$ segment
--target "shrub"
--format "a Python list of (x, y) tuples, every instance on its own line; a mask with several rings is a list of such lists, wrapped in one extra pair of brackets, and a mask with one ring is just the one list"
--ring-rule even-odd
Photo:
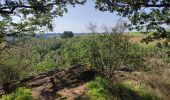
[(66, 66), (71, 66), (75, 64), (84, 64), (89, 65), (89, 61), (90, 63), (89, 59), (90, 59), (89, 55), (90, 51), (89, 53), (89, 48), (90, 44), (89, 43), (89, 39), (83, 39), (76, 37), (77, 38), (73, 38), (67, 41), (67, 43), (61, 48), (60, 48), (59, 52), (64, 59), (65, 61)]
[(50, 48), (50, 50), (54, 50), (52, 51), (59, 49), (63, 44), (60, 42), (53, 44), (52, 45)]
[(139, 50), (142, 49), (136, 44), (131, 44), (126, 36), (125, 36), (121, 34), (110, 34), (112, 35), (105, 34), (101, 34), (103, 35), (98, 35), (94, 37), (90, 40), (89, 53), (90, 54), (89, 57), (90, 60), (89, 60), (92, 66), (102, 70), (102, 71), (106, 71), (103, 73), (108, 75), (105, 75), (108, 77), (112, 75), (114, 70), (116, 70), (120, 68), (122, 66), (128, 66), (133, 67), (140, 66), (138, 67), (142, 66), (142, 62), (143, 62), (141, 54)]
[(17, 69), (14, 67), (9, 65), (1, 64), (0, 65), (0, 86), (2, 86), (6, 92), (8, 92), (12, 89), (9, 87), (13, 82), (13, 81), (19, 78), (19, 74), (18, 69)]
[(37, 64), (34, 68), (34, 73), (39, 73), (50, 70), (54, 69), (56, 66), (56, 64), (52, 61), (43, 61), (45, 62), (41, 62)]
[(96, 77), (96, 79), (95, 80), (90, 82), (87, 84), (88, 86), (89, 91), (88, 92), (89, 97), (93, 100), (114, 100), (112, 98), (112, 94), (110, 94), (110, 92), (105, 88), (109, 85), (108, 84), (109, 81), (104, 78), (100, 77)]
[(31, 92), (31, 90), (23, 87), (21, 88), (19, 88), (15, 91), (17, 92), (10, 93), (12, 94), (4, 95), (2, 96), (2, 100), (33, 100)]

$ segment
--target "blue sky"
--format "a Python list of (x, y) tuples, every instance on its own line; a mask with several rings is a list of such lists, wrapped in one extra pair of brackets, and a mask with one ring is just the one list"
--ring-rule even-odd
[(71, 7), (68, 7), (68, 13), (66, 14), (62, 17), (55, 18), (54, 25), (54, 32), (57, 33), (62, 33), (64, 31), (73, 31), (75, 33), (89, 32), (88, 28), (87, 27), (90, 21), (91, 22), (96, 23), (98, 27), (98, 32), (101, 32), (101, 28), (99, 28), (103, 25), (105, 25), (109, 27), (112, 26), (114, 26), (119, 18), (121, 17), (119, 16), (117, 16), (116, 13), (102, 12), (95, 10), (95, 4), (93, 0), (87, 0), (86, 4), (84, 5), (76, 5), (76, 7), (75, 8)]

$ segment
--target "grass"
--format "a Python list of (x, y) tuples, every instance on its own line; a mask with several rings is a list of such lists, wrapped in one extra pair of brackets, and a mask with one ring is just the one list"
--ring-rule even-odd
[(109, 81), (101, 77), (96, 77), (96, 79), (95, 80), (88, 83), (88, 87), (89, 89), (88, 94), (90, 98), (90, 99), (95, 100), (112, 100), (112, 96), (106, 88), (106, 86), (107, 86)]
[(15, 91), (17, 92), (10, 93), (12, 94), (4, 95), (2, 96), (1, 100), (33, 100), (31, 92), (31, 90), (23, 87), (21, 88), (19, 88)]
[(125, 32), (124, 34), (128, 36), (138, 36), (145, 35), (139, 32)]
[(116, 83), (112, 83), (108, 80), (104, 78), (100, 77), (96, 77), (96, 79), (88, 83), (88, 87), (89, 89), (88, 94), (91, 99), (92, 100), (157, 100), (159, 99), (154, 93), (150, 91), (149, 87), (144, 84), (137, 85), (131, 84), (131, 82)]
[(147, 86), (143, 84), (144, 85), (137, 85), (126, 83), (117, 83), (115, 84), (114, 84), (112, 88), (115, 96), (116, 96), (122, 100), (157, 100), (157, 99), (156, 95), (150, 92)]

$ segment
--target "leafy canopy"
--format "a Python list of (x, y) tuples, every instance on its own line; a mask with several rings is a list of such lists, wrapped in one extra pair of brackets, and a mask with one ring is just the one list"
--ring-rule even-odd
[(166, 30), (164, 26), (166, 25), (170, 26), (170, 0), (96, 0), (96, 8), (100, 10), (101, 11), (107, 11), (114, 12), (116, 11), (118, 15), (125, 17), (126, 17), (130, 20), (130, 24), (128, 25), (130, 30), (135, 29), (136, 29), (139, 31), (150, 32), (148, 31), (157, 32), (160, 34), (155, 34), (159, 37), (164, 37), (168, 34), (166, 34)]
[(67, 12), (67, 6), (70, 5), (75, 6), (76, 4), (80, 4), (80, 5), (84, 4), (86, 0), (1, 0), (0, 3), (0, 41), (2, 42), (5, 36), (19, 36), (21, 32), (22, 33), (28, 33), (43, 32), (47, 30), (52, 30), (53, 28), (52, 22), (54, 17), (63, 16), (63, 14)]

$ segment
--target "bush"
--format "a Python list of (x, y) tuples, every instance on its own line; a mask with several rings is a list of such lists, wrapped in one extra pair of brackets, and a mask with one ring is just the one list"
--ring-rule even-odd
[(89, 48), (90, 44), (89, 43), (89, 39), (83, 39), (76, 37), (77, 38), (73, 38), (67, 41), (67, 43), (61, 48), (60, 48), (59, 52), (64, 59), (65, 61), (65, 66), (71, 66), (75, 64), (84, 64), (89, 65), (90, 60), (89, 57), (90, 59), (89, 55), (90, 51), (89, 53)]
[(31, 90), (23, 87), (22, 88), (18, 88), (16, 91), (16, 92), (6, 95), (4, 95), (2, 96), (2, 100), (33, 100), (31, 92)]
[(87, 86), (88, 84), (88, 90), (89, 88), (88, 94), (91, 99), (92, 100), (115, 100), (112, 98), (112, 94), (110, 94), (110, 93), (107, 89), (108, 83), (109, 81), (104, 78), (100, 77), (96, 77), (96, 79), (95, 80), (88, 83)]
[(13, 82), (15, 80), (19, 78), (19, 74), (18, 69), (12, 66), (3, 64), (0, 64), (0, 86), (2, 86), (7, 93), (12, 89), (9, 87)]
[(53, 50), (54, 51), (60, 48), (63, 44), (60, 42), (53, 44), (52, 45), (50, 48), (50, 50)]
[(64, 31), (62, 35), (60, 36), (62, 39), (74, 37), (74, 35), (72, 31)]
[(34, 74), (43, 72), (54, 69), (55, 67), (56, 69), (56, 64), (52, 61), (43, 61), (45, 62), (41, 62), (37, 64), (34, 68), (34, 73), (36, 73)]
[(101, 35), (97, 35), (99, 36), (92, 37), (89, 48), (90, 60), (89, 60), (92, 66), (102, 70), (102, 71), (106, 71), (103, 73), (107, 74), (106, 76), (108, 77), (112, 75), (114, 70), (116, 70), (120, 68), (122, 66), (128, 66), (133, 67), (140, 66), (138, 67), (142, 66), (142, 62), (143, 62), (139, 49), (142, 49), (136, 44), (131, 44), (126, 36), (125, 36), (121, 34), (113, 34), (109, 35), (107, 34), (103, 34)]

